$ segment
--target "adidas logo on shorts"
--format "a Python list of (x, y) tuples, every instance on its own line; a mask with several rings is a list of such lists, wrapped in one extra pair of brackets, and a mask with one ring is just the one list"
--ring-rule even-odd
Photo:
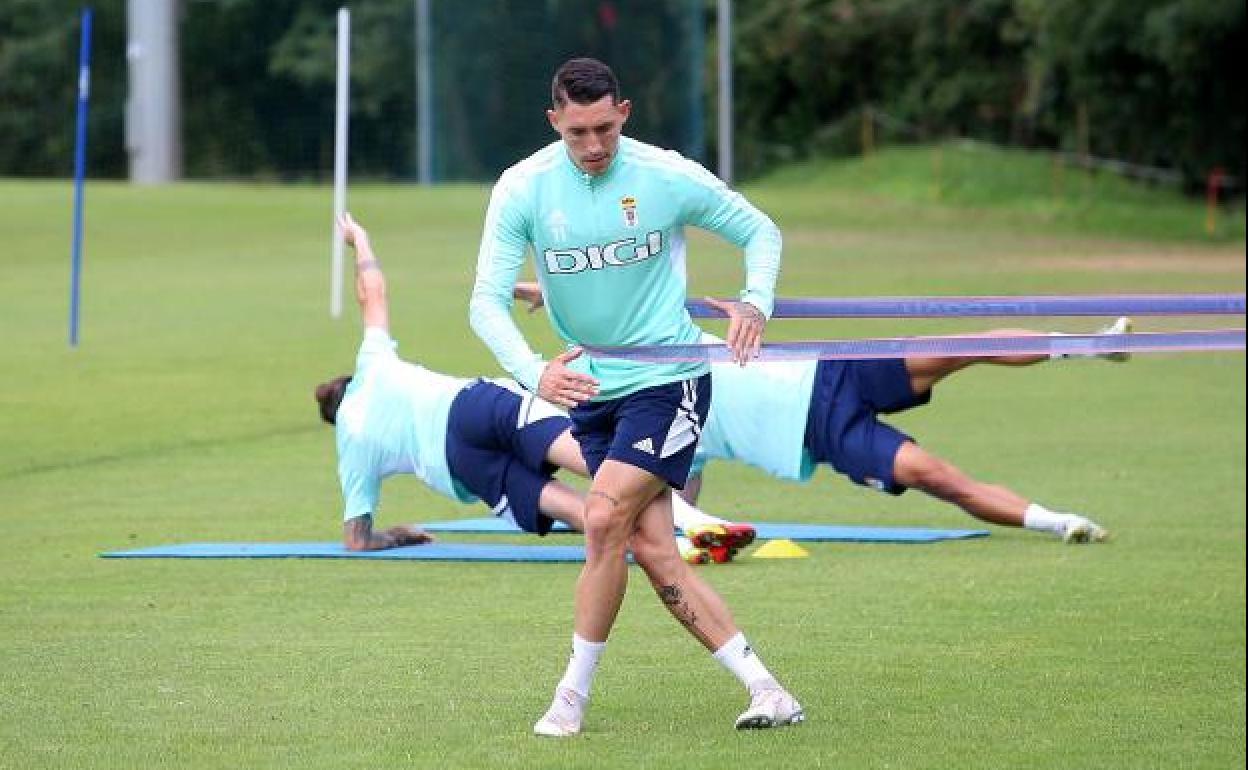
[(650, 437), (646, 437), (632, 444), (633, 448), (637, 450), (651, 455), (655, 455), (655, 451), (652, 439)]

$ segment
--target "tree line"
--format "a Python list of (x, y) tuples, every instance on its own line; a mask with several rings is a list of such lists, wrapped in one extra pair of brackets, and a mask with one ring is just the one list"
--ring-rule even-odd
[[(1214, 167), (1244, 179), (1245, 98), (1237, 76), (1243, 64), (1245, 4), (1238, 0), (737, 0), (733, 27), (737, 176), (752, 176), (794, 159), (859, 152), (863, 109), (889, 116), (911, 140), (956, 136), (1098, 156), (1180, 171), (1194, 188)], [(198, 0), (182, 3), (180, 29), (184, 168), (191, 177), (302, 178), (325, 176), (332, 167), (334, 20), (339, 0)], [(5, 0), (0, 5), (0, 175), (65, 177), (71, 169), (80, 3), (66, 0)], [(371, 0), (353, 7), (352, 171), (382, 177), (411, 176), (414, 155), (413, 1)], [(125, 0), (96, 0), (88, 170), (93, 176), (124, 177), (127, 171), (124, 118), (126, 83)], [(544, 4), (568, 20), (565, 35), (584, 35), (586, 50), (606, 57), (629, 46), (605, 48), (602, 26), (650, 17), (665, 25), (679, 10), (658, 11), (692, 2), (704, 21), (703, 73), (705, 115), (715, 115), (715, 0), (560, 0)], [(509, 31), (549, 47), (550, 29), (525, 30), (519, 23), (533, 7), (532, 0), (475, 0), (471, 3), (431, 2), (461, 18), (481, 17), (475, 28), (496, 36)], [(494, 62), (498, 79), (515, 69), (515, 44), (487, 36), (467, 48), (475, 79), (442, 81), (440, 88), (475, 88)], [(675, 82), (629, 82), (632, 67), (619, 73), (627, 91), (662, 109), (679, 110), (689, 102), (656, 96), (682, 86)], [(496, 114), (541, 109), (545, 93), (525, 93)], [(708, 157), (715, 157), (715, 120), (703, 124)], [(517, 77), (511, 91), (532, 90), (533, 78)], [(647, 36), (663, 46), (662, 28)]]

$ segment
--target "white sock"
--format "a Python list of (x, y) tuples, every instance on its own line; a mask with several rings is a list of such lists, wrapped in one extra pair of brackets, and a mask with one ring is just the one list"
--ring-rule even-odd
[(588, 699), (592, 683), (600, 657), (607, 642), (591, 642), (574, 633), (573, 640), (573, 650), (565, 674), (559, 683), (559, 687), (567, 688), (575, 692), (583, 698)]
[(774, 677), (748, 643), (743, 633), (739, 632), (713, 653), (713, 657), (733, 673), (744, 686), (752, 692), (770, 686), (778, 686)]
[(677, 493), (673, 493), (672, 497), (673, 503), (673, 516), (675, 527), (685, 531), (710, 524), (727, 524), (726, 520), (715, 517), (708, 514), (689, 503)]
[(1073, 518), (1071, 514), (1055, 512), (1035, 503), (1031, 503), (1024, 511), (1024, 524), (1025, 529), (1062, 534), (1069, 521)]
[[(1053, 353), (1049, 356), (1051, 360), (1081, 358), (1085, 359), (1100, 358), (1107, 358), (1111, 360), (1127, 360), (1129, 353), (1085, 352), (1071, 352), (1067, 353)], [(1132, 323), (1130, 317), (1120, 317), (1113, 323), (1097, 330), (1096, 334), (1117, 334), (1130, 333), (1132, 329)], [(1070, 336), (1066, 333), (1057, 332), (1050, 332), (1048, 336)]]

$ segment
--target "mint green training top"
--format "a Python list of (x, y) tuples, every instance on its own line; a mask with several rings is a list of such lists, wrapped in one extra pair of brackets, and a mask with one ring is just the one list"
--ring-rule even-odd
[[(493, 190), (486, 216), (470, 309), (470, 324), (510, 374), (533, 392), (547, 363), (529, 347), (510, 315), (516, 278), (531, 247), (550, 322), (565, 344), (606, 346), (697, 343), (700, 334), (685, 307), (686, 296), (684, 227), (689, 224), (715, 233), (745, 250), (746, 282), (741, 297), (770, 317), (781, 254), (781, 235), (773, 221), (697, 163), (677, 154), (623, 136), (611, 165), (601, 176), (587, 175), (575, 165), (561, 140), (551, 144), (503, 172)], [(706, 362), (648, 363), (591, 357), (586, 353), (568, 365), (599, 380), (598, 400), (614, 399), (645, 388), (698, 376), (708, 371)]]
[(375, 512), (380, 502), (381, 481), (388, 476), (401, 473), (414, 474), (435, 491), (460, 502), (474, 502), (477, 498), (455, 480), (449, 469), (445, 450), (449, 413), (455, 397), (471, 380), (447, 376), (398, 358), (395, 342), (384, 328), (367, 328), (358, 352), (355, 371), (338, 409), (335, 428), (339, 477), (344, 503), (344, 520)]
[[(709, 460), (736, 460), (758, 468), (778, 478), (806, 482), (813, 475), (815, 464), (805, 445), (805, 435), (819, 361), (753, 361), (743, 367), (730, 362), (712, 364), (712, 403), (701, 433), (690, 476), (700, 474)], [(719, 338), (706, 333), (700, 341), (704, 344), (722, 342)]]

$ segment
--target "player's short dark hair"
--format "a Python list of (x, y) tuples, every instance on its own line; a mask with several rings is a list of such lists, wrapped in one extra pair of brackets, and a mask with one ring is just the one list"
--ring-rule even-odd
[(314, 392), (318, 406), (320, 417), (327, 423), (336, 425), (336, 415), (348, 385), (352, 378), (348, 374), (317, 385)]
[(563, 107), (569, 102), (581, 105), (593, 104), (609, 94), (615, 104), (620, 101), (620, 89), (617, 79), (610, 67), (596, 59), (584, 57), (569, 59), (558, 68), (552, 80), (552, 104), (557, 108)]

